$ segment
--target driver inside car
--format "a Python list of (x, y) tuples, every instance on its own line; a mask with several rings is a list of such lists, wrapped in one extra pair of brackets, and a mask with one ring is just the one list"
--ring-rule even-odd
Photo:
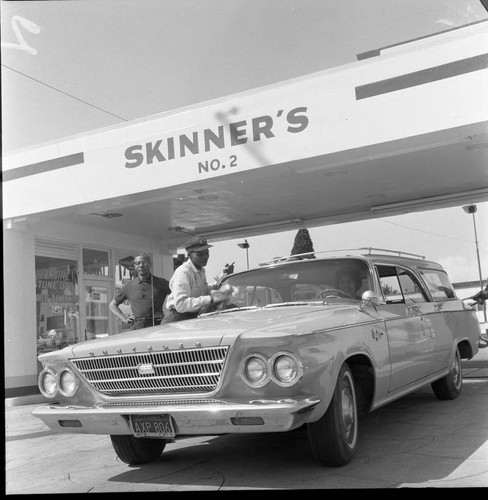
[(352, 298), (359, 299), (361, 298), (363, 292), (367, 289), (367, 285), (363, 287), (363, 281), (359, 273), (349, 269), (339, 271), (336, 282), (338, 289), (344, 292)]

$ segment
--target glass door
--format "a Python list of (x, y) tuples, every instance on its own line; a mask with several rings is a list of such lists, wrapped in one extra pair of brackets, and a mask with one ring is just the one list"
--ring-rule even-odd
[(85, 293), (85, 305), (84, 324), (85, 339), (88, 340), (105, 337), (109, 335), (111, 331), (111, 325), (112, 321), (109, 309), (109, 304), (111, 300), (111, 290), (113, 286), (112, 281), (105, 281), (84, 279)]
[(77, 267), (77, 261), (69, 258), (35, 255), (36, 283), (37, 354), (57, 350), (78, 342), (82, 339), (80, 335), (79, 312), (79, 291)]

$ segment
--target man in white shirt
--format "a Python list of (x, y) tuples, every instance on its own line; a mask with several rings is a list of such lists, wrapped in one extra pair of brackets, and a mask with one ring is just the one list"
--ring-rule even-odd
[(169, 283), (171, 292), (166, 301), (166, 307), (167, 311), (163, 319), (162, 324), (188, 319), (195, 318), (205, 309), (209, 306), (219, 304), (224, 302), (229, 298), (228, 295), (216, 290), (219, 285), (208, 285), (204, 267), (206, 266), (209, 258), (209, 248), (213, 246), (208, 244), (206, 239), (201, 237), (193, 237), (187, 242), (185, 249), (188, 255), (188, 259), (176, 269)]

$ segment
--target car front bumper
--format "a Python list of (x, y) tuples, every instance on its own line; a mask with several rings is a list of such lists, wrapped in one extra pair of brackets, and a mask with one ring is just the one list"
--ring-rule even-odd
[(172, 417), (177, 437), (193, 435), (213, 435), (233, 433), (257, 433), (280, 432), (292, 430), (307, 422), (313, 409), (321, 402), (320, 398), (312, 397), (306, 397), (299, 399), (258, 399), (247, 401), (202, 400), (131, 402), (106, 403), (95, 407), (65, 406), (50, 404), (36, 408), (31, 414), (43, 421), (49, 428), (58, 433), (69, 433), (119, 435), (133, 434), (128, 420), (130, 415), (156, 415), (167, 414)]

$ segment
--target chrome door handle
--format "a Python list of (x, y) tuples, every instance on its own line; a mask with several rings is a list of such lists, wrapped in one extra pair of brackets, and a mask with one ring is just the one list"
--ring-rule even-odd
[(407, 306), (407, 309), (410, 314), (419, 314), (421, 311), (420, 307), (416, 305), (409, 305), (411, 306)]

